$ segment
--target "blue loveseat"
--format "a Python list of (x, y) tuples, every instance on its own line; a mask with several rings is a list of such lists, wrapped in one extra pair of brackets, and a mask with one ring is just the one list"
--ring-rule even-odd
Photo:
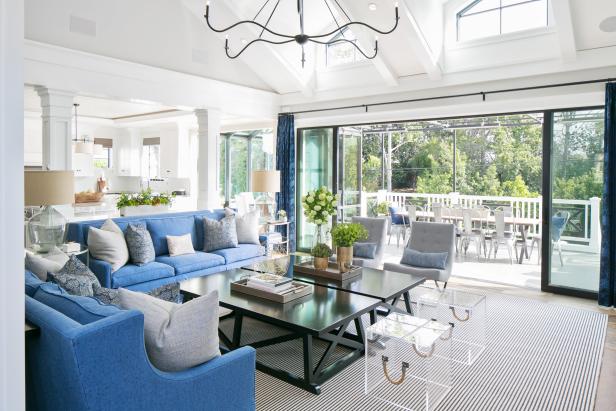
[(92, 297), (71, 296), (54, 283), (43, 283), (32, 273), (26, 272), (26, 319), (40, 329), (38, 335), (26, 339), (27, 410), (151, 410), (189, 410), (202, 409), (230, 411), (255, 409), (255, 349), (244, 347), (211, 360), (204, 364), (179, 372), (170, 373), (160, 371), (150, 364), (145, 350), (143, 313), (132, 310), (122, 310), (114, 306), (102, 304)]
[[(251, 244), (241, 244), (236, 248), (218, 250), (207, 253), (202, 251), (204, 238), (203, 217), (221, 220), (225, 215), (223, 210), (203, 211), (175, 213), (147, 216), (138, 216), (113, 219), (123, 231), (131, 223), (144, 223), (152, 238), (156, 255), (156, 261), (139, 267), (130, 263), (112, 273), (110, 264), (90, 257), (90, 268), (97, 276), (102, 286), (109, 288), (125, 288), (140, 291), (147, 291), (169, 283), (178, 282), (189, 278), (202, 276), (244, 266), (265, 259), (265, 250), (261, 245)], [(169, 257), (166, 235), (182, 235), (191, 233), (195, 254)], [(86, 245), (89, 227), (100, 228), (105, 220), (94, 220), (81, 222), (70, 223), (67, 230), (67, 239)]]

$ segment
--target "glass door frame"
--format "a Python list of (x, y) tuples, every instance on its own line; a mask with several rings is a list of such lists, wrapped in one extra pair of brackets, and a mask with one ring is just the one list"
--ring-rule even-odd
[[(333, 147), (334, 151), (333, 162), (333, 192), (338, 194), (338, 170), (339, 166), (338, 149), (338, 131), (340, 127), (382, 124), (405, 122), (468, 118), (511, 115), (534, 113), (543, 113), (542, 146), (542, 191), (543, 195), (542, 216), (550, 216), (552, 209), (552, 149), (553, 127), (554, 114), (559, 112), (591, 110), (599, 110), (604, 109), (603, 105), (591, 106), (573, 107), (553, 109), (541, 109), (460, 116), (442, 117), (362, 123), (342, 124), (334, 126), (323, 126), (298, 128), (296, 136), (297, 140), (296, 148), (298, 157), (300, 153), (300, 135), (304, 130), (317, 129), (333, 129)], [(541, 250), (541, 291), (570, 296), (597, 300), (598, 292), (553, 285), (549, 283), (551, 268), (551, 246), (550, 241), (542, 241)], [(551, 218), (543, 218), (542, 225), (542, 235), (551, 235)], [(298, 190), (296, 194), (296, 201), (301, 201), (301, 194)], [(299, 169), (296, 176), (296, 187), (299, 187)], [(549, 193), (549, 197), (544, 194)]]
[[(295, 186), (296, 190), (295, 197), (295, 215), (296, 237), (296, 250), (302, 252), (309, 252), (310, 250), (304, 247), (300, 248), (299, 234), (303, 232), (301, 211), (302, 197), (300, 190), (301, 185), (300, 167), (303, 163), (303, 151), (302, 147), (303, 143), (302, 139), (304, 132), (312, 130), (318, 130), (331, 129), (333, 138), (332, 147), (334, 155), (332, 157), (332, 176), (331, 174), (332, 185), (331, 189), (333, 193), (338, 193), (338, 159), (337, 155), (338, 149), (338, 126), (321, 126), (317, 127), (296, 128), (296, 140), (295, 151), (296, 165)], [(337, 215), (336, 218), (332, 218), (332, 224), (336, 224), (337, 220)]]
[[(604, 106), (590, 106), (586, 107), (579, 107), (548, 110), (544, 110), (543, 134), (542, 185), (543, 198), (542, 205), (542, 214), (544, 217), (542, 223), (542, 235), (547, 238), (551, 237), (552, 222), (552, 218), (546, 218), (552, 215), (552, 200), (553, 178), (552, 172), (553, 160), (552, 156), (555, 113), (575, 111), (596, 110), (604, 109)], [(552, 293), (596, 300), (599, 292), (549, 284), (552, 267), (552, 250), (551, 241), (541, 241), (541, 291)], [(545, 194), (549, 192), (549, 196)]]

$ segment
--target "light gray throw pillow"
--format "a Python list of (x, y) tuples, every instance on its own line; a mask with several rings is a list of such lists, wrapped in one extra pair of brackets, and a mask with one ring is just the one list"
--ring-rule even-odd
[(147, 264), (155, 260), (155, 250), (151, 236), (145, 224), (130, 224), (130, 222), (126, 231), (125, 237), (129, 252), (130, 258), (133, 264), (140, 266)]
[(45, 257), (39, 256), (26, 250), (25, 263), (25, 268), (35, 274), (42, 281), (47, 281), (48, 272), (55, 273), (61, 270), (64, 265), (68, 260), (68, 256), (60, 252), (50, 255), (45, 255)]
[(166, 236), (169, 253), (170, 257), (176, 256), (195, 253), (192, 242), (192, 237), (190, 233), (184, 235), (178, 236), (174, 236), (168, 235)]
[(403, 254), (400, 264), (403, 264), (417, 267), (437, 269), (445, 269), (447, 264), (448, 252), (436, 252), (432, 253), (428, 252), (422, 252), (409, 248), (405, 248)]
[(243, 214), (238, 214), (233, 210), (229, 208), (225, 208), (225, 212), (226, 216), (235, 215), (237, 238), (239, 244), (253, 244), (260, 245), (259, 236), (259, 210), (253, 210)]
[(124, 234), (118, 225), (110, 219), (107, 219), (100, 229), (91, 226), (88, 231), (88, 239), (87, 241), (90, 254), (96, 259), (108, 262), (112, 267), (112, 272), (116, 271), (125, 265), (129, 260), (129, 252)]
[(376, 256), (377, 243), (362, 242), (358, 242), (353, 245), (353, 251), (354, 257), (369, 259), (374, 259)]
[(177, 304), (161, 300), (145, 294), (131, 291), (119, 288), (120, 306), (124, 309), (133, 309), (141, 311), (144, 315), (144, 333), (146, 349), (150, 360), (155, 367), (163, 371), (176, 372), (202, 364), (220, 355), (218, 333), (218, 292), (215, 290), (204, 296), (192, 300), (184, 304)]
[(228, 248), (233, 248), (238, 246), (238, 241), (236, 227), (235, 215), (231, 215), (225, 217), (219, 221), (205, 217), (203, 218), (204, 230), (204, 251), (207, 252)]

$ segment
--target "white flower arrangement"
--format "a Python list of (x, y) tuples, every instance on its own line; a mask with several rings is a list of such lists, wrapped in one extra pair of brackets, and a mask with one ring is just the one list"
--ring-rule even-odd
[(302, 205), (304, 209), (304, 214), (308, 221), (309, 222), (319, 225), (326, 224), (329, 222), (331, 216), (336, 215), (339, 198), (337, 194), (335, 195), (324, 186), (314, 191), (308, 193), (302, 197)]

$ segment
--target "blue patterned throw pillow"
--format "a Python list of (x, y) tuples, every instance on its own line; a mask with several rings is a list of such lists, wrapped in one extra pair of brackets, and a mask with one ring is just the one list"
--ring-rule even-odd
[(238, 246), (238, 242), (235, 217), (234, 215), (230, 215), (218, 221), (205, 217), (203, 218), (204, 230), (204, 251), (206, 252), (229, 248), (233, 248)]
[(127, 230), (126, 228), (125, 236), (129, 251), (130, 256), (132, 263), (139, 266), (147, 264), (155, 260), (155, 251), (151, 236), (145, 224), (129, 224)]
[(370, 243), (364, 242), (366, 243), (355, 243), (353, 246), (353, 253), (355, 257), (370, 259), (374, 259), (376, 255), (377, 243)]
[(75, 256), (73, 254), (69, 259), (65, 265), (56, 273), (48, 273), (48, 280), (57, 284), (70, 294), (80, 296), (93, 296), (95, 287), (100, 287), (100, 283), (96, 276), (92, 273), (88, 267)]
[(422, 252), (409, 248), (405, 248), (403, 254), (401, 261), (401, 264), (424, 268), (441, 269), (441, 270), (445, 269), (447, 264), (448, 252), (433, 253), (427, 252)]
[[(167, 284), (144, 293), (162, 300), (180, 304), (183, 302), (183, 296), (180, 292), (180, 283), (173, 283), (171, 284)], [(99, 286), (94, 286), (94, 297), (98, 299), (101, 303), (108, 304), (119, 305), (120, 303), (118, 289), (112, 289)]]

